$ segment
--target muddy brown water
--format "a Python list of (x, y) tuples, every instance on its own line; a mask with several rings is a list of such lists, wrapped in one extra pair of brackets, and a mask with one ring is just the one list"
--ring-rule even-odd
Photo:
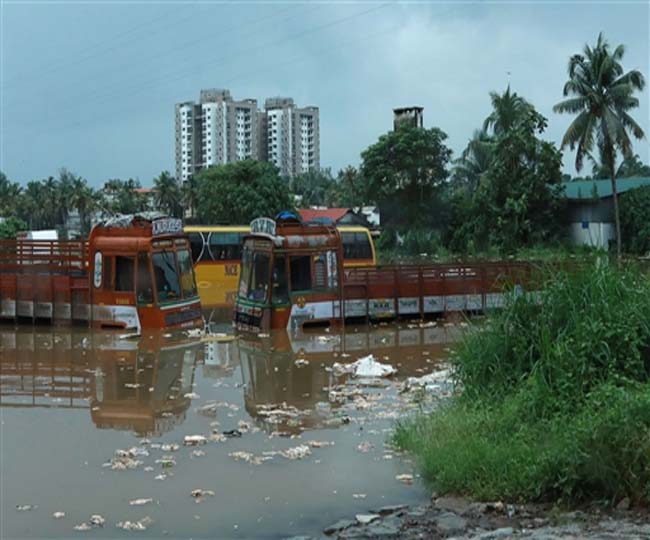
[[(411, 393), (399, 393), (405, 379), (438, 370), (459, 332), (458, 327), (401, 325), (348, 327), (344, 333), (317, 331), (289, 336), (284, 331), (267, 336), (242, 336), (230, 341), (181, 340), (156, 333), (133, 341), (115, 334), (65, 329), (0, 327), (0, 538), (54, 538), (87, 537), (280, 538), (300, 534), (318, 534), (333, 521), (385, 505), (426, 501), (429, 491), (416, 479), (412, 486), (396, 480), (396, 476), (416, 472), (407, 458), (394, 453), (386, 444), (395, 420), (421, 406)], [(398, 368), (395, 376), (368, 386), (333, 370), (334, 363), (350, 363), (369, 354)], [(117, 449), (139, 448), (134, 469), (113, 470), (110, 463)], [(97, 513), (107, 522), (84, 532), (73, 529)], [(146, 530), (131, 532), (116, 527), (117, 523), (145, 519)], [(207, 444), (183, 446), (184, 436), (206, 436)], [(197, 500), (190, 494), (195, 488), (215, 492)], [(153, 499), (142, 506), (130, 505), (134, 499)], [(163, 456), (171, 456), (176, 464), (166, 468)], [(163, 444), (178, 444), (177, 450), (159, 448)], [(54, 512), (65, 512), (63, 519), (52, 518)], [(20, 505), (32, 505), (30, 510), (16, 510)], [(290, 459), (303, 452), (302, 459)]]

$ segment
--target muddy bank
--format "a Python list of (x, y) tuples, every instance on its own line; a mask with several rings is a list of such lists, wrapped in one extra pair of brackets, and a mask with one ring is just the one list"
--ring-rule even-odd
[[(615, 509), (610, 511), (591, 509), (583, 511), (562, 512), (545, 505), (512, 505), (501, 503), (478, 503), (455, 497), (439, 497), (429, 504), (416, 506), (400, 505), (379, 507), (338, 521), (324, 528), (320, 536), (290, 536), (286, 540), (345, 539), (407, 539), (452, 539), (463, 540), (476, 539), (485, 540), (515, 538), (542, 540), (566, 540), (578, 538), (597, 539), (619, 539), (626, 540), (650, 538), (650, 516), (646, 510)], [(620, 508), (627, 506), (624, 500)]]

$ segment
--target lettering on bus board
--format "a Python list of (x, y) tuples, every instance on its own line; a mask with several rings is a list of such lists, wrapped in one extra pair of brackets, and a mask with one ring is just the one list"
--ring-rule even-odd
[(238, 275), (238, 271), (239, 265), (233, 264), (226, 264), (225, 267), (224, 271), (226, 276), (236, 276)]
[(175, 218), (164, 218), (153, 221), (152, 226), (152, 235), (155, 236), (167, 234), (176, 234), (182, 232), (182, 220)]
[(261, 217), (253, 220), (250, 224), (250, 232), (254, 234), (255, 233), (262, 233), (270, 235), (275, 237), (276, 231), (276, 225), (274, 220), (267, 218)]

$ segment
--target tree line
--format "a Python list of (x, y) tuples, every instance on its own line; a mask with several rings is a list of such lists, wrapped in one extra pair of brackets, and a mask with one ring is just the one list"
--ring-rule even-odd
[[(207, 168), (180, 185), (166, 170), (154, 179), (151, 195), (140, 192), (138, 180), (108, 180), (101, 189), (92, 189), (85, 180), (64, 169), (54, 178), (30, 182), (24, 188), (0, 175), (0, 215), (11, 218), (3, 224), (5, 236), (18, 227), (34, 229), (60, 227), (75, 210), (84, 234), (89, 231), (92, 215), (137, 212), (152, 208), (199, 223), (246, 223), (260, 215), (274, 216), (280, 210), (313, 205), (352, 207), (375, 205), (380, 208), (383, 232), (378, 244), (381, 248), (409, 253), (435, 252), (441, 249), (463, 254), (480, 253), (495, 249), (501, 252), (558, 241), (563, 233), (564, 199), (561, 182), (571, 179), (561, 173), (563, 148), (576, 150), (576, 171), (582, 171), (586, 162), (592, 164), (592, 175), (575, 179), (609, 178), (613, 185), (618, 254), (621, 250), (620, 235), (621, 222), (615, 179), (630, 176), (650, 176), (650, 169), (632, 151), (631, 138), (644, 138), (644, 133), (629, 111), (639, 106), (635, 93), (644, 89), (645, 81), (639, 70), (624, 71), (621, 63), (625, 50), (621, 44), (613, 50), (601, 34), (595, 44), (570, 57), (568, 64), (568, 79), (562, 91), (565, 98), (554, 107), (555, 112), (575, 115), (558, 148), (542, 138), (548, 122), (529, 101), (508, 87), (502, 93), (490, 92), (492, 110), (480, 125), (458, 158), (452, 160), (452, 152), (446, 145), (447, 136), (440, 128), (422, 128), (404, 125), (379, 137), (378, 141), (362, 152), (360, 167), (347, 166), (335, 175), (328, 169), (310, 171), (291, 179), (281, 178), (277, 168), (269, 163), (248, 160)], [(635, 229), (628, 216), (640, 214), (630, 210), (623, 219), (626, 230)]]

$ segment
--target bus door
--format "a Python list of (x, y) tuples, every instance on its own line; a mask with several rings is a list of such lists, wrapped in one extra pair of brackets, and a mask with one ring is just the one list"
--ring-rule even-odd
[(105, 253), (96, 252), (94, 259), (93, 286), (92, 319), (101, 326), (123, 328), (140, 328), (140, 321), (138, 315), (136, 303), (136, 258), (134, 254)]

